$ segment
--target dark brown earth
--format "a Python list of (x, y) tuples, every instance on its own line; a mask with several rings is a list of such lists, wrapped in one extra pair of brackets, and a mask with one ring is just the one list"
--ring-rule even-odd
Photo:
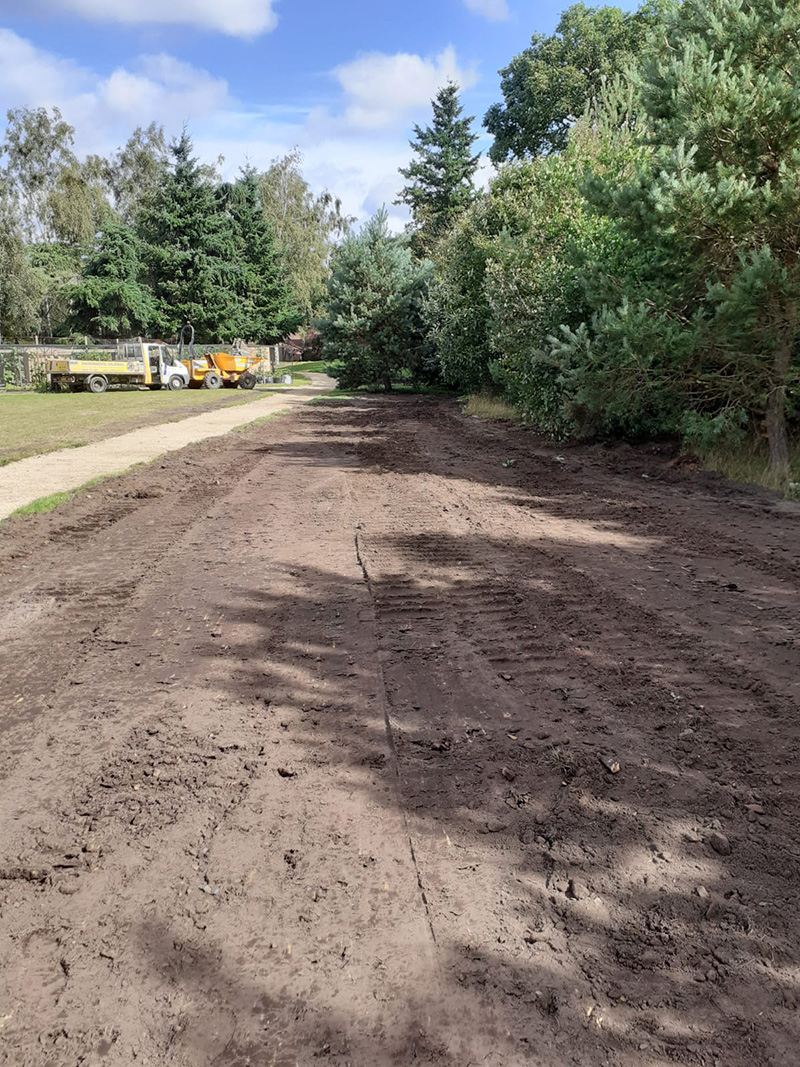
[(465, 419), (451, 399), (333, 400), (190, 449), (82, 495), (54, 514), (9, 522), (0, 530), (0, 1063), (17, 1067), (131, 1065), (206, 1067), (560, 1065), (783, 1067), (800, 1059), (800, 953), (798, 511), (673, 467), (656, 451), (548, 448), (523, 431)]

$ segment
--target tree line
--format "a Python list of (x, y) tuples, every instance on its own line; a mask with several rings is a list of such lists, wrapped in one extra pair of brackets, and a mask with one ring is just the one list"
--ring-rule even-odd
[(97, 339), (143, 335), (171, 338), (187, 320), (195, 326), (198, 341), (231, 341), (238, 336), (255, 343), (271, 343), (310, 323), (322, 304), (332, 247), (350, 223), (331, 194), (314, 195), (304, 178), (297, 150), (273, 162), (263, 174), (246, 165), (234, 181), (221, 181), (217, 166), (202, 165), (194, 156), (192, 141), (186, 130), (169, 145), (158, 124), (136, 129), (124, 146), (108, 157), (92, 155), (81, 161), (74, 152), (74, 130), (55, 108), (9, 110), (0, 159), (0, 340), (65, 339), (86, 336)]
[(392, 236), (383, 212), (345, 240), (334, 254), (322, 335), (328, 356), (344, 360), (346, 384), (390, 384), (399, 377), (435, 378), (464, 391), (500, 390), (531, 426), (557, 437), (602, 438), (673, 433), (704, 447), (754, 434), (767, 438), (772, 469), (784, 482), (790, 478), (790, 439), (800, 423), (798, 327), (800, 282), (800, 6), (775, 0), (657, 0), (632, 13), (576, 4), (564, 12), (554, 35), (539, 35), (500, 72), (503, 101), (490, 108), (483, 123), (495, 139), (489, 154), (497, 169), (486, 190), (476, 189), (473, 120), (463, 117), (456, 85), (442, 88), (433, 104), (433, 124), (414, 130), (413, 156), (399, 200), (411, 208), (409, 233)]

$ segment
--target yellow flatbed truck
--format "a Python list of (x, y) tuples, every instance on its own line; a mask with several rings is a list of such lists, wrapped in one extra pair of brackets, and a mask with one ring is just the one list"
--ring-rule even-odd
[(112, 385), (137, 385), (157, 389), (179, 390), (189, 385), (190, 372), (162, 342), (127, 342), (118, 344), (116, 348), (99, 352), (96, 358), (87, 358), (85, 351), (76, 350), (65, 356), (48, 360), (48, 372), (52, 389), (57, 392), (65, 386), (72, 391), (87, 391), (98, 394), (103, 393)]

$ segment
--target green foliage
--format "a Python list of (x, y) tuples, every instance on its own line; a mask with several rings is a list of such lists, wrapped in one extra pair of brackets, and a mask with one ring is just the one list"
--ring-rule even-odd
[(422, 310), (431, 265), (414, 260), (407, 238), (390, 235), (385, 209), (381, 211), (364, 225), (358, 236), (349, 235), (334, 253), (325, 317), (319, 322), (324, 358), (344, 364), (338, 383), (344, 388), (379, 385), (388, 391), (401, 373), (406, 372), (416, 379), (430, 377), (430, 352)]
[(193, 158), (190, 138), (186, 134), (168, 149), (161, 126), (138, 127), (124, 145), (108, 158), (90, 156), (80, 161), (73, 152), (73, 130), (57, 111), (42, 108), (10, 110), (0, 160), (0, 337), (64, 336), (70, 328), (101, 337), (143, 332), (174, 333), (187, 320), (194, 322), (198, 340), (222, 341), (241, 336), (253, 342), (274, 342), (312, 319), (324, 296), (332, 249), (352, 223), (331, 193), (314, 196), (300, 172), (300, 156), (295, 151), (260, 175), (248, 168), (239, 181), (222, 186), (214, 168)]
[(127, 224), (132, 225), (136, 223), (145, 206), (152, 201), (166, 174), (169, 160), (169, 153), (162, 126), (152, 121), (146, 128), (137, 127), (124, 146), (116, 151), (110, 159), (104, 161), (104, 174), (112, 194), (116, 211)]
[(598, 136), (590, 137), (584, 132), (568, 152), (559, 157), (510, 164), (501, 170), (485, 196), (475, 203), (444, 240), (437, 253), (435, 280), (428, 309), (432, 332), (437, 344), (445, 380), (465, 391), (475, 391), (489, 385), (500, 386), (530, 422), (560, 437), (572, 427), (563, 395), (564, 381), (548, 350), (548, 338), (563, 324), (578, 325), (589, 311), (577, 263), (594, 255), (620, 256), (620, 241), (614, 224), (589, 210), (579, 188), (589, 162), (585, 141), (590, 141), (596, 157), (601, 155)]
[(145, 246), (148, 280), (156, 300), (161, 328), (168, 335), (174, 335), (186, 321), (194, 325), (198, 342), (233, 339), (237, 331), (236, 275), (236, 236), (229, 217), (223, 208), (215, 185), (192, 154), (193, 144), (186, 131), (170, 146), (171, 164), (153, 198), (143, 206), (138, 229)]
[(490, 322), (491, 313), (485, 289), (486, 270), (491, 241), (502, 229), (503, 221), (494, 210), (495, 204), (491, 198), (480, 198), (456, 223), (437, 246), (434, 273), (425, 310), (431, 336), (438, 353), (443, 381), (466, 392), (478, 392), (491, 382), (490, 363), (496, 353), (491, 341)]
[[(9, 111), (5, 140), (0, 149), (5, 165), (0, 174), (5, 221), (2, 256), (11, 275), (0, 286), (5, 307), (3, 329), (19, 337), (37, 333), (49, 337), (61, 331), (68, 306), (65, 288), (79, 272), (81, 246), (92, 238), (109, 209), (99, 159), (91, 156), (81, 164), (73, 153), (73, 128), (63, 120), (58, 108), (20, 109)], [(20, 238), (25, 242), (24, 253), (20, 246)]]
[(519, 159), (563, 150), (566, 146), (570, 129), (592, 99), (598, 95), (604, 82), (623, 69), (642, 48), (648, 29), (659, 21), (664, 4), (653, 0), (633, 15), (615, 7), (587, 7), (583, 2), (574, 4), (563, 13), (553, 35), (533, 35), (530, 46), (512, 59), (508, 66), (500, 71), (504, 102), (492, 105), (485, 115), (484, 126), (495, 139), (489, 155), (497, 164), (511, 157)]
[(79, 166), (73, 151), (74, 128), (64, 121), (58, 108), (52, 108), (52, 116), (46, 108), (20, 108), (7, 111), (6, 141), (0, 146), (0, 156), (5, 158), (4, 176), (8, 194), (17, 206), (26, 239), (32, 242), (52, 240), (57, 237), (54, 227), (51, 200), (65, 171), (72, 171)]
[(272, 343), (291, 333), (302, 322), (302, 313), (295, 304), (292, 292), (284, 271), (273, 228), (265, 216), (258, 173), (249, 167), (243, 170), (239, 179), (226, 190), (227, 208), (234, 230), (234, 259), (237, 270), (235, 282), (236, 301), (235, 334), (258, 344)]
[(82, 164), (76, 160), (62, 167), (47, 198), (46, 207), (48, 225), (55, 241), (71, 246), (88, 247), (111, 213), (105, 176), (105, 162), (99, 156), (90, 156)]
[(411, 211), (415, 233), (415, 248), (423, 254), (427, 254), (458, 217), (465, 211), (476, 195), (473, 180), (481, 154), (472, 155), (472, 147), (477, 138), (471, 131), (472, 117), (463, 117), (457, 86), (451, 82), (438, 92), (433, 102), (433, 125), (423, 129), (417, 124), (414, 128), (415, 139), (409, 142), (416, 157), (406, 168), (400, 168), (400, 173), (408, 182), (395, 202), (408, 205)]
[[(558, 39), (539, 40), (512, 73), (531, 77), (535, 92), (515, 98), (530, 126), (518, 126), (500, 154), (552, 151), (547, 157), (507, 165), (438, 245), (428, 315), (446, 379), (466, 390), (498, 385), (528, 422), (556, 436), (638, 435), (675, 431), (705, 450), (730, 446), (757, 425), (766, 429), (775, 477), (787, 481), (790, 462), (787, 423), (800, 421), (800, 258), (800, 8), (773, 0), (687, 0), (639, 11), (637, 24), (620, 12), (572, 8), (563, 16)], [(591, 85), (596, 98), (576, 123), (575, 111), (589, 91), (564, 70), (580, 55), (576, 68), (610, 73), (646, 21), (659, 23), (630, 76)], [(568, 108), (555, 92), (571, 86), (576, 92)]]
[[(775, 0), (691, 0), (671, 10), (663, 31), (635, 78), (642, 126), (654, 151), (629, 182), (593, 182), (586, 191), (597, 206), (618, 216), (633, 244), (650, 251), (657, 273), (626, 273), (619, 279), (616, 309), (600, 308), (589, 326), (597, 344), (611, 328), (614, 314), (632, 349), (649, 356), (653, 344), (664, 352), (660, 368), (667, 391), (681, 393), (685, 408), (713, 418), (727, 412), (734, 421), (742, 410), (765, 423), (774, 467), (788, 473), (787, 418), (800, 378), (797, 347), (800, 306), (800, 262), (797, 255), (800, 230), (800, 8)], [(625, 329), (620, 309), (638, 306), (643, 310)], [(678, 335), (691, 341), (680, 346), (681, 364), (667, 357)]]
[(38, 333), (44, 338), (61, 337), (69, 310), (69, 287), (77, 281), (81, 268), (81, 252), (79, 248), (58, 243), (44, 242), (28, 246), (27, 252), (33, 271), (40, 300)]
[(82, 277), (70, 290), (70, 303), (69, 326), (75, 331), (99, 338), (145, 335), (158, 318), (153, 294), (142, 280), (141, 243), (133, 232), (122, 222), (109, 218), (103, 230), (98, 236), (83, 268)]
[(348, 232), (353, 220), (342, 213), (341, 202), (327, 192), (315, 196), (301, 173), (302, 156), (296, 149), (280, 159), (276, 159), (260, 177), (261, 193), (264, 213), (273, 230), (281, 252), (286, 277), (302, 315), (302, 322), (308, 325), (324, 304), (331, 254), (336, 240)]
[(3, 194), (3, 185), (0, 183), (0, 340), (20, 340), (33, 335), (38, 331), (40, 324), (39, 312), (41, 301), (41, 290), (40, 279), (34, 270), (23, 238), (21, 229), (12, 206)]

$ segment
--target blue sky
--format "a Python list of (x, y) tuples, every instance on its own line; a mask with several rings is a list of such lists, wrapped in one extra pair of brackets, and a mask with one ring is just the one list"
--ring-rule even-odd
[[(451, 76), (463, 86), (464, 107), (480, 121), (488, 105), (500, 98), (497, 70), (528, 43), (532, 32), (551, 32), (568, 0), (421, 0), (333, 3), (316, 0), (27, 0), (23, 13), (19, 0), (0, 0), (0, 108), (58, 105), (75, 128), (78, 151), (108, 151), (124, 141), (134, 126), (157, 120), (173, 135), (187, 120), (200, 154), (209, 159), (224, 155), (223, 171), (233, 173), (247, 159), (261, 168), (296, 145), (303, 151), (305, 173), (313, 185), (341, 196), (349, 213), (363, 217), (394, 197), (400, 182), (396, 167), (407, 163), (412, 124), (429, 118), (431, 95)], [(402, 210), (392, 208), (396, 225), (402, 224)], [(616, 0), (622, 8), (634, 8), (630, 0)]]

